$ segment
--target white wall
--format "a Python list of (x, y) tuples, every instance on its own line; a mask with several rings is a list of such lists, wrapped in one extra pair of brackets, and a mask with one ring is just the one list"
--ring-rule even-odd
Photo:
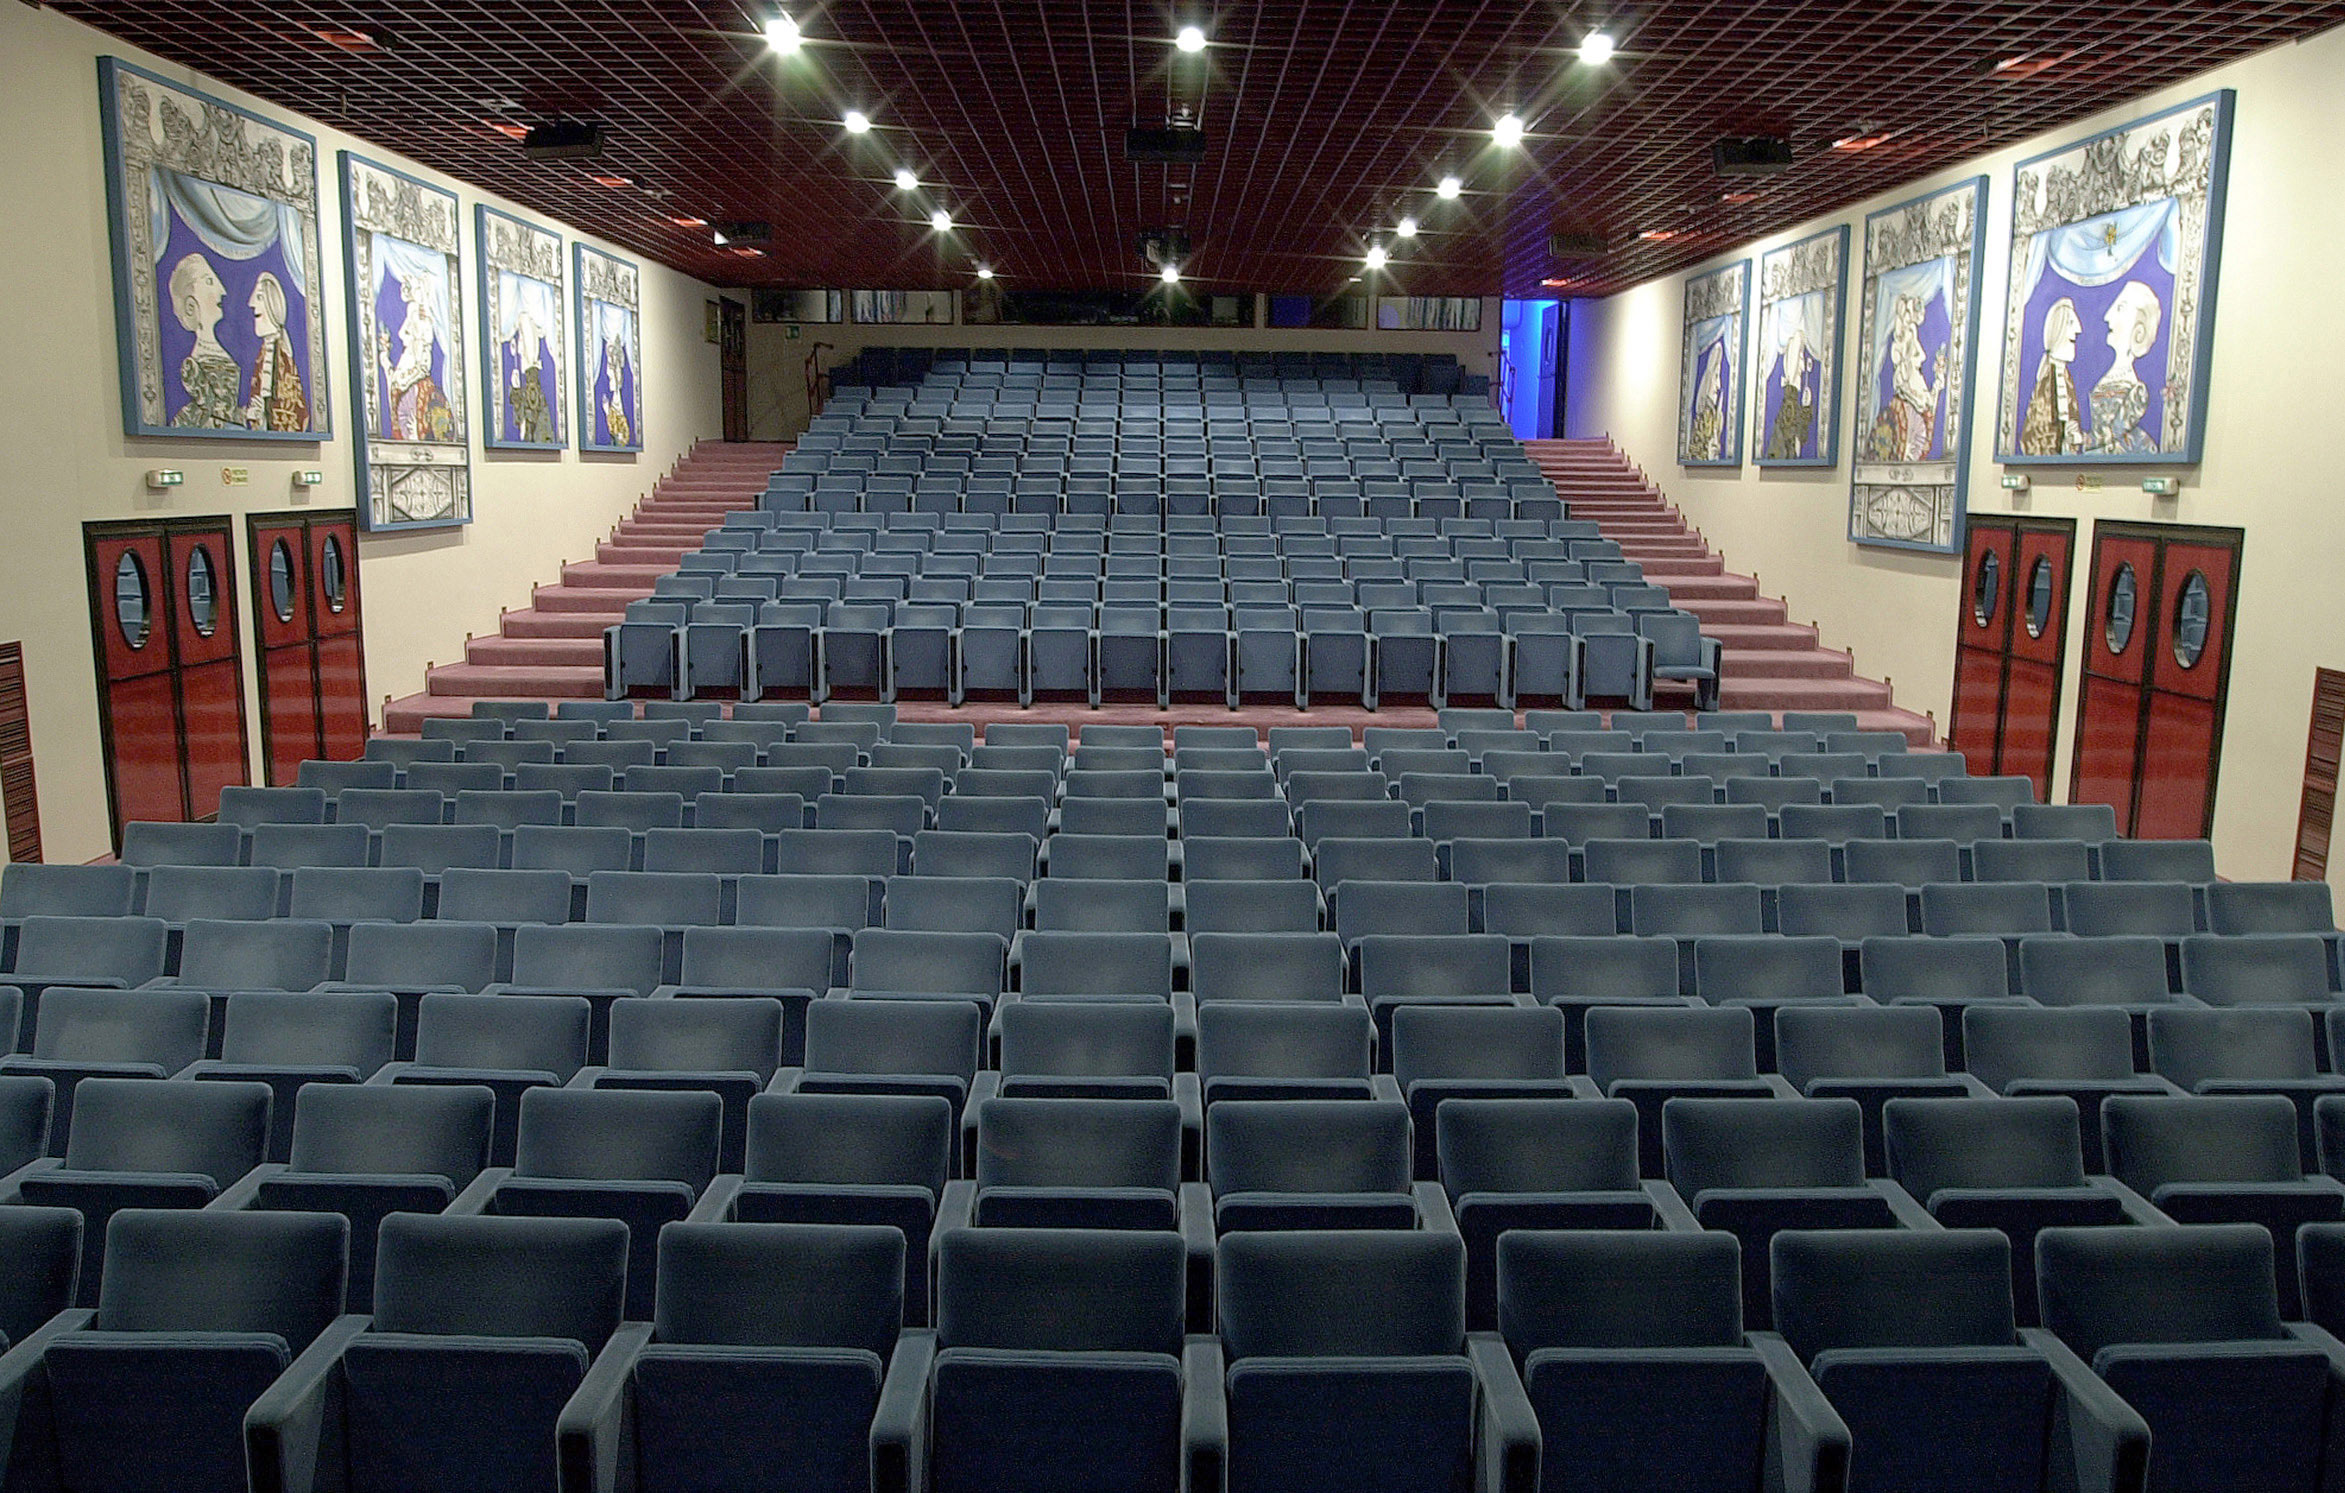
[(1454, 356), (1465, 372), (1497, 378), (1501, 301), (1486, 297), (1480, 330), (1471, 333), (1410, 331), (1184, 327), (1113, 328), (934, 324), (867, 325), (803, 325), (794, 340), (782, 324), (751, 324), (748, 350), (751, 433), (755, 440), (786, 439), (804, 431), (809, 419), (805, 385), (805, 360), (818, 344), (831, 344), (820, 366), (826, 369), (851, 359), (866, 346), (1074, 349), (1215, 350), (1286, 352), (1380, 352)]
[[(0, 485), (0, 637), (23, 639), (47, 859), (90, 859), (109, 850), (81, 527), (84, 521), (353, 506), (354, 481), (336, 153), (347, 147), (457, 190), (464, 203), (467, 358), (476, 360), (477, 283), (471, 204), (479, 200), (551, 222), (359, 141), (232, 91), (50, 12), (0, 4), (0, 193), (11, 208), (0, 221), (0, 401), (8, 434)], [(315, 446), (125, 437), (120, 406), (96, 58), (112, 54), (317, 135), (334, 438)], [(463, 529), (366, 537), (360, 542), (369, 705), (421, 689), (426, 661), (459, 661), (467, 633), (494, 633), (501, 609), (527, 605), (531, 582), (556, 580), (562, 560), (592, 557), (595, 542), (695, 441), (720, 431), (717, 350), (703, 341), (704, 285), (646, 262), (641, 279), (645, 450), (635, 457), (479, 450), (479, 412), (470, 410), (476, 521)], [(258, 692), (251, 674), (250, 576), (239, 554), (238, 605), (258, 780)], [(146, 492), (142, 475), (155, 466), (183, 469), (187, 485), (166, 495)], [(305, 496), (290, 487), (292, 471), (321, 468), (326, 484)], [(225, 466), (248, 469), (249, 485), (224, 485)]]
[[(2015, 148), (1973, 160), (1841, 213), (1720, 254), (1719, 262), (1756, 254), (1840, 221), (1852, 224), (1851, 261), (1860, 261), (1865, 213), (1980, 172), (1989, 178), (1979, 369), (1973, 399), (1969, 510), (2075, 517), (2080, 555), (2071, 595), (2070, 666), (2054, 783), (2064, 792), (2073, 736), (2078, 648), (2090, 609), (2083, 595), (2092, 521), (2102, 519), (2242, 526), (2246, 537), (2214, 839), (2225, 877), (2282, 879), (2290, 871), (2315, 665), (2345, 663), (2345, 618), (2337, 583), (2345, 570), (2332, 406), (2335, 349), (2345, 344), (2345, 296), (2338, 295), (2334, 247), (2345, 240), (2345, 206), (2330, 145), (2345, 135), (2345, 28), (2253, 57)], [(2219, 88), (2238, 90), (2203, 466), (2184, 470), (2178, 498), (2155, 499), (2139, 491), (2139, 470), (2083, 473), (2038, 469), (2032, 493), (2002, 491), (1992, 453), (2011, 215), (2010, 174), (2015, 161)], [(1574, 306), (1569, 362), (1569, 435), (1609, 435), (1660, 484), (1739, 572), (1758, 572), (1765, 590), (1788, 596), (1793, 620), (1820, 622), (1827, 647), (1854, 647), (1861, 672), (1895, 679), (1899, 704), (1948, 720), (1961, 559), (1855, 546), (1844, 538), (1856, 399), (1843, 398), (1840, 467), (1831, 471), (1682, 469), (1674, 463), (1683, 276)], [(1846, 321), (1853, 334), (1858, 295), (1852, 282)]]

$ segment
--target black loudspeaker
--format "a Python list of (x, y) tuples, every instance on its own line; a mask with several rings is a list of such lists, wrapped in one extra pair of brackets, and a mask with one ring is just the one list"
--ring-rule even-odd
[(531, 128), (522, 140), (524, 155), (533, 160), (580, 160), (597, 158), (603, 153), (605, 138), (603, 127), (597, 123), (578, 121), (556, 121)]
[(1204, 160), (1206, 149), (1206, 136), (1202, 130), (1190, 126), (1167, 125), (1160, 127), (1132, 126), (1127, 132), (1126, 142), (1127, 158), (1134, 162), (1173, 164), (1197, 164)]
[(1731, 177), (1754, 177), (1771, 175), (1787, 169), (1793, 164), (1790, 142), (1786, 138), (1770, 136), (1722, 137), (1713, 144), (1713, 164), (1716, 175)]

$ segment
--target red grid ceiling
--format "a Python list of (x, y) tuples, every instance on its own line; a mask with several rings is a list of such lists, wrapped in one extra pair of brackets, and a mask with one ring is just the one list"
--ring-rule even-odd
[[(773, 56), (757, 33), (771, 10), (722, 0), (376, 1), (59, 0), (55, 10), (715, 283), (910, 289), (958, 285), (984, 260), (1012, 287), (1099, 288), (1142, 284), (1140, 230), (1184, 223), (1196, 247), (1188, 278), (1202, 288), (1326, 293), (1344, 289), (1366, 244), (1408, 212), (1426, 231), (1395, 251), (1380, 288), (1417, 294), (1608, 293), (2257, 51), (2345, 21), (2340, 0), (2237, 0), (2226, 4), (2106, 3), (2102, 0), (1561, 0), (1511, 7), (1477, 0), (838, 0), (794, 5), (807, 42), (796, 57)], [(528, 162), (505, 132), (559, 111), (605, 124), (610, 149), (590, 165)], [(1122, 131), (1187, 105), (1210, 135), (1207, 159), (1195, 169), (1126, 162)], [(1708, 148), (1720, 134), (1786, 134), (1795, 166), (1756, 184), (1713, 175)], [(677, 219), (770, 219), (776, 236), (759, 256), (729, 253)], [(1599, 24), (1619, 37), (1620, 57), (1602, 69), (1577, 65), (1571, 50)], [(1551, 260), (1550, 233), (1601, 234), (1601, 258)], [(1519, 152), (1493, 149), (1487, 125), (1512, 108), (1532, 130)], [(1193, 20), (1213, 39), (1201, 57), (1175, 52), (1170, 35)], [(1436, 201), (1434, 181), (1452, 171), (1467, 184), (1459, 201)], [(897, 193), (888, 180), (900, 163), (923, 177), (919, 193)], [(837, 121), (852, 106), (877, 127), (850, 138)], [(940, 238), (925, 221), (942, 204), (958, 226)], [(1886, 137), (1862, 152), (1832, 145), (1857, 134)]]

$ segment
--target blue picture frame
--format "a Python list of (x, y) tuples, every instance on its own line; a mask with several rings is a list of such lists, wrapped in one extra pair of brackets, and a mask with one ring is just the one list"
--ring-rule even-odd
[(1678, 461), (1688, 468), (1739, 469), (1743, 462), (1751, 262), (1748, 258), (1690, 277), (1685, 281), (1680, 390), (1678, 401)]
[(596, 453), (638, 453), (643, 449), (641, 389), (640, 270), (634, 262), (575, 241), (573, 245), (573, 295), (576, 326), (573, 360), (576, 366), (576, 421), (578, 450)]
[(2013, 167), (2013, 219), (1996, 436), (1997, 460), (2016, 467), (2198, 465), (2204, 455), (2217, 285), (2236, 93), (2222, 89), (2023, 160)]
[(353, 450), (359, 523), (367, 533), (442, 528), (468, 524), (473, 518), (467, 352), (462, 287), (462, 212), (457, 193), (349, 151), (339, 153), (347, 321), (354, 419)]
[[(562, 450), (568, 449), (569, 317), (563, 237), (555, 231), (482, 203), (475, 206), (483, 431), (483, 444), (487, 449)], [(531, 346), (514, 345), (517, 336)], [(526, 337), (533, 326), (540, 336)]]
[[(1838, 465), (1849, 226), (1841, 224), (1759, 255), (1756, 276), (1757, 307), (1754, 331), (1759, 355), (1752, 376), (1752, 461), (1760, 468), (1832, 468)], [(1804, 397), (1786, 404), (1779, 394), (1787, 386)]]
[(1853, 373), (1857, 390), (1848, 538), (1858, 544), (1945, 554), (1958, 553), (1963, 543), (1988, 184), (1982, 174), (1876, 211), (1864, 221), (1864, 264)]
[(333, 435), (319, 209), (315, 137), (114, 57), (100, 57), (98, 69), (119, 380), (125, 433), (132, 437), (319, 444)]

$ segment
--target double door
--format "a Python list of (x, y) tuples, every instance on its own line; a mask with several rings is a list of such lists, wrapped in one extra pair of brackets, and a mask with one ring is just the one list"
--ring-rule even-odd
[(247, 520), (248, 556), (254, 582), (253, 615), (259, 651), (258, 676), (266, 779), (272, 786), (294, 783), (302, 760), (355, 758), (363, 753), (368, 732), (354, 510), (250, 515)]
[(2061, 708), (2075, 524), (2071, 519), (1973, 515), (1967, 527), (1964, 609), (1960, 618), (1949, 740), (1967, 759), (1971, 773), (2029, 777), (2040, 801), (2047, 797), (2054, 769), (2055, 734)]

